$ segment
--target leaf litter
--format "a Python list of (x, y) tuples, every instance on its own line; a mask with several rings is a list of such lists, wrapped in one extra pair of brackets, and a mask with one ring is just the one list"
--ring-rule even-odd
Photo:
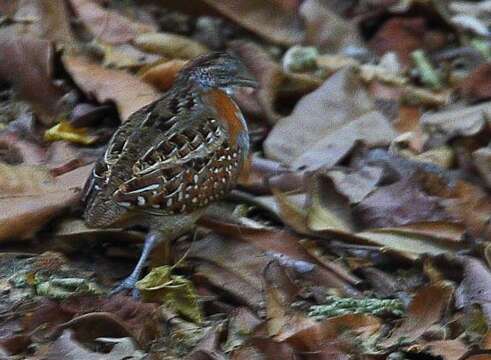
[[(60, 359), (277, 359), (421, 358), (450, 360), (483, 359), (490, 357), (490, 267), (491, 216), (490, 96), (491, 21), (489, 1), (382, 1), (356, 2), (306, 0), (229, 1), (195, 0), (189, 2), (65, 0), (47, 1), (0, 1), (0, 274), (0, 357)], [(87, 229), (81, 219), (80, 193), (95, 161), (120, 123), (168, 90), (186, 61), (211, 49), (233, 51), (256, 77), (260, 86), (252, 92), (237, 91), (234, 95), (247, 120), (251, 137), (251, 165), (227, 200), (211, 206), (194, 231), (171, 245), (171, 263), (162, 263), (157, 255), (138, 284), (142, 298), (135, 300), (125, 294), (108, 296), (111, 287), (130, 270), (144, 235), (142, 229)]]

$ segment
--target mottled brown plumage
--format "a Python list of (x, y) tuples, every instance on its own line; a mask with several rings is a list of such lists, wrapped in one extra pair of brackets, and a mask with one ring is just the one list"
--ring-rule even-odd
[[(85, 220), (89, 227), (103, 227), (146, 223), (151, 229), (149, 238), (150, 250), (159, 236), (168, 240), (177, 237), (190, 227), (209, 203), (224, 197), (235, 184), (248, 153), (248, 136), (245, 121), (239, 109), (227, 92), (235, 86), (253, 86), (253, 81), (241, 63), (235, 58), (225, 53), (213, 53), (196, 58), (180, 72), (173, 87), (160, 99), (134, 113), (114, 134), (103, 157), (98, 161), (86, 186), (84, 198), (86, 203)], [(132, 287), (141, 270), (142, 263), (139, 270), (132, 274), (131, 284), (123, 284), (123, 288)], [(145, 258), (149, 255), (144, 252), (141, 258)]]

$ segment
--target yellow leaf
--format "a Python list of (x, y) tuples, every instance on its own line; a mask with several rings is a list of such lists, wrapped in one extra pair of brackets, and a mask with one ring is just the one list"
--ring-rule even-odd
[(44, 136), (44, 141), (55, 141), (64, 140), (69, 142), (81, 144), (85, 145), (89, 145), (94, 143), (97, 137), (87, 134), (87, 128), (76, 128), (66, 121), (62, 120), (56, 125), (49, 129), (45, 131)]

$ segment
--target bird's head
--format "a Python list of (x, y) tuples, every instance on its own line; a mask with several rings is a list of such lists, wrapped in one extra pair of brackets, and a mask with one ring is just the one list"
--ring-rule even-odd
[(225, 52), (212, 52), (200, 56), (190, 61), (179, 73), (177, 80), (186, 82), (191, 81), (204, 88), (220, 88), (226, 90), (231, 90), (235, 87), (257, 87), (257, 82), (244, 65), (237, 57)]

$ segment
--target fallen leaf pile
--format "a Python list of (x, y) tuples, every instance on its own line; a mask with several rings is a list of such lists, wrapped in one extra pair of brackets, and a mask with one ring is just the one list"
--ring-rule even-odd
[[(410, 359), (491, 360), (491, 1), (341, 0), (120, 1), (110, 0), (0, 0), (0, 359), (143, 359), (232, 360)], [(137, 286), (142, 296), (135, 300), (127, 293), (109, 296), (110, 289), (132, 270), (146, 233), (140, 228), (89, 229), (83, 224), (80, 195), (95, 160), (102, 154), (111, 135), (133, 112), (157, 99), (171, 87), (178, 72), (190, 59), (213, 50), (228, 51), (240, 58), (260, 84), (253, 92), (239, 90), (233, 95), (247, 119), (251, 142), (251, 165), (227, 200), (210, 205), (194, 231), (173, 242), (165, 264), (158, 250)]]

